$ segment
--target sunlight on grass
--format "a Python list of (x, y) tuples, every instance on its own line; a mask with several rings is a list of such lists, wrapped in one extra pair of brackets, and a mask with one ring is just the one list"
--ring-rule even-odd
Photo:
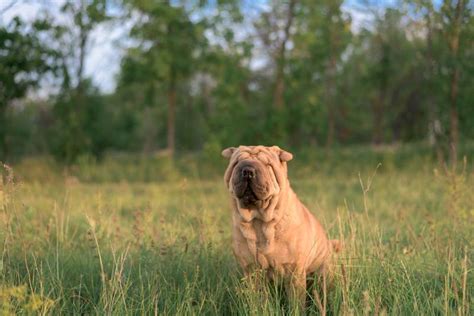
[[(0, 311), (4, 314), (24, 313), (49, 314), (95, 313), (118, 314), (212, 314), (275, 315), (291, 313), (281, 289), (275, 284), (259, 291), (240, 273), (231, 251), (231, 223), (228, 197), (218, 171), (211, 177), (183, 176), (177, 171), (166, 181), (86, 181), (56, 172), (53, 177), (45, 173), (39, 182), (29, 177), (24, 164), (17, 178), (6, 169), (0, 189), (0, 239), (2, 243), (0, 266)], [(312, 294), (309, 310), (317, 314), (323, 309), (339, 314), (389, 314), (396, 315), (419, 314), (430, 315), (439, 314), (468, 315), (472, 313), (473, 279), (472, 273), (473, 221), (472, 170), (451, 174), (432, 168), (385, 168), (383, 161), (374, 176), (375, 164), (361, 171), (355, 170), (348, 172), (343, 168), (331, 172), (314, 169), (302, 177), (297, 165), (293, 171), (292, 184), (296, 192), (327, 228), (330, 236), (344, 240), (344, 248), (334, 266), (336, 276), (334, 288), (328, 294), (327, 304)], [(33, 161), (28, 165), (36, 175), (41, 174)]]

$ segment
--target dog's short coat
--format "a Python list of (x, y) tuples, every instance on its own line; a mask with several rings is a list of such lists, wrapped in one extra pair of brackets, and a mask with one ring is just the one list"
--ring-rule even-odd
[(224, 179), (231, 196), (233, 212), (233, 251), (240, 265), (247, 274), (257, 269), (264, 269), (270, 278), (281, 277), (285, 280), (288, 296), (300, 302), (304, 302), (307, 275), (313, 273), (323, 276), (329, 272), (331, 254), (339, 248), (339, 242), (335, 240), (329, 240), (322, 226), (299, 199), (290, 186), (287, 176), (287, 162), (293, 158), (292, 154), (275, 146), (270, 147), (260, 146), (240, 146), (236, 148), (232, 147), (223, 150), (222, 155), (230, 160)]

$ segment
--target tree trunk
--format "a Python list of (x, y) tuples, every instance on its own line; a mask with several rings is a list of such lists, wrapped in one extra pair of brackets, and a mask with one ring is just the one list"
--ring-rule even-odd
[(432, 82), (435, 77), (435, 61), (433, 55), (433, 30), (432, 17), (433, 11), (432, 7), (429, 7), (429, 11), (426, 15), (427, 29), (427, 64), (428, 64), (427, 68), (429, 87), (429, 92), (427, 96), (429, 122), (430, 128), (430, 133), (432, 145), (434, 148), (439, 166), (443, 166), (445, 164), (443, 151), (440, 142), (439, 137), (441, 126), (440, 127), (441, 122), (438, 116), (438, 107), (434, 97), (431, 92), (434, 88)]
[(0, 103), (0, 162), (5, 162), (7, 159), (8, 152), (7, 139), (6, 135), (7, 133), (7, 126), (6, 112), (7, 108), (5, 103), (1, 102), (3, 103)]
[(80, 13), (79, 30), (79, 63), (76, 74), (77, 80), (77, 89), (81, 94), (82, 87), (82, 83), (84, 74), (84, 70), (86, 54), (86, 49), (89, 33), (86, 27), (85, 23), (83, 19), (84, 15), (87, 15), (85, 2), (81, 2), (81, 7), (78, 9), (82, 12)]
[(175, 70), (171, 70), (169, 86), (167, 95), (168, 101), (168, 108), (167, 131), (167, 148), (171, 156), (173, 156), (175, 151), (175, 122), (176, 100), (176, 81), (174, 71)]
[(459, 74), (459, 70), (456, 65), (451, 77), (450, 110), (450, 159), (453, 169), (455, 169), (457, 161), (457, 151), (459, 139), (459, 133), (458, 126), (459, 122), (458, 117), (457, 102), (458, 88)]
[(339, 40), (339, 35), (337, 29), (337, 25), (334, 24), (334, 17), (337, 17), (338, 11), (338, 4), (336, 3), (329, 2), (329, 12), (327, 16), (330, 19), (327, 21), (329, 36), (329, 49), (330, 53), (328, 67), (326, 72), (327, 76), (326, 96), (327, 96), (326, 102), (328, 114), (327, 118), (328, 120), (328, 128), (326, 144), (327, 148), (331, 147), (333, 144), (336, 132), (336, 115), (337, 111), (336, 96), (336, 85), (337, 87), (336, 79), (337, 63)]
[(77, 81), (78, 79), (77, 86), (79, 90), (82, 85), (84, 68), (86, 51), (87, 35), (82, 32), (86, 32), (82, 30), (81, 31), (79, 47), (79, 64), (77, 72)]
[(384, 126), (384, 111), (386, 107), (387, 101), (387, 97), (390, 93), (388, 88), (389, 86), (388, 82), (390, 74), (390, 65), (389, 52), (390, 48), (383, 37), (379, 35), (375, 38), (380, 46), (381, 56), (379, 63), (380, 68), (377, 73), (378, 86), (378, 90), (373, 100), (372, 106), (373, 118), (373, 127), (372, 142), (376, 145), (381, 144), (384, 140), (384, 136), (383, 132)]
[(375, 97), (372, 103), (373, 125), (373, 129), (372, 140), (373, 144), (378, 145), (382, 143), (383, 137), (383, 102), (384, 98), (382, 94), (380, 93), (379, 95)]
[(326, 143), (327, 149), (333, 145), (335, 132), (335, 124), (336, 126), (335, 118), (336, 106), (335, 102), (336, 90), (335, 76), (336, 66), (336, 60), (335, 56), (331, 56), (329, 66), (327, 72), (327, 76), (326, 95), (327, 117), (328, 122), (327, 139)]
[(450, 37), (449, 44), (453, 66), (451, 74), (450, 95), (450, 160), (453, 171), (456, 167), (457, 159), (457, 151), (459, 139), (459, 126), (457, 103), (458, 90), (460, 71), (458, 65), (458, 55), (462, 12), (464, 8), (464, 0), (458, 0), (456, 4), (454, 15), (452, 22), (452, 32)]
[(327, 103), (328, 113), (328, 126), (327, 139), (326, 144), (327, 148), (329, 148), (333, 145), (335, 132), (335, 115), (333, 107), (331, 104), (332, 103)]
[(282, 109), (284, 106), (284, 99), (283, 101), (284, 96), (284, 92), (285, 86), (284, 79), (283, 66), (278, 66), (275, 84), (274, 94), (273, 99), (274, 108), (278, 110)]
[(293, 21), (294, 15), (294, 9), (296, 4), (296, 0), (291, 0), (288, 5), (287, 18), (286, 23), (284, 29), (284, 36), (278, 51), (276, 58), (276, 71), (275, 86), (273, 96), (273, 102), (274, 108), (279, 110), (284, 107), (284, 97), (285, 83), (284, 72), (286, 61), (286, 45), (290, 37), (290, 29)]

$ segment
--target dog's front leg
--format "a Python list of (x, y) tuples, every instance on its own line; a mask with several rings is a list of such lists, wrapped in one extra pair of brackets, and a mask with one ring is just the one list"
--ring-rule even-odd
[(264, 292), (268, 279), (267, 275), (267, 271), (264, 270), (259, 267), (258, 264), (248, 264), (243, 268), (244, 276), (242, 280), (245, 287), (249, 290), (256, 293)]
[(306, 297), (306, 273), (303, 271), (296, 271), (287, 276), (285, 283), (285, 289), (289, 300), (290, 306), (294, 306), (294, 307), (299, 309), (300, 312), (304, 311), (305, 307)]

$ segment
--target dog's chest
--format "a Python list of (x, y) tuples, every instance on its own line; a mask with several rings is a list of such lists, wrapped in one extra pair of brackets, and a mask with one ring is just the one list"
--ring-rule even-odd
[(278, 259), (274, 254), (275, 247), (277, 247), (278, 241), (275, 236), (275, 222), (265, 222), (258, 220), (253, 220), (249, 222), (240, 222), (238, 225), (239, 232), (245, 241), (239, 246), (246, 248), (241, 250), (240, 255), (246, 264), (257, 263), (261, 268), (266, 269), (279, 265)]

